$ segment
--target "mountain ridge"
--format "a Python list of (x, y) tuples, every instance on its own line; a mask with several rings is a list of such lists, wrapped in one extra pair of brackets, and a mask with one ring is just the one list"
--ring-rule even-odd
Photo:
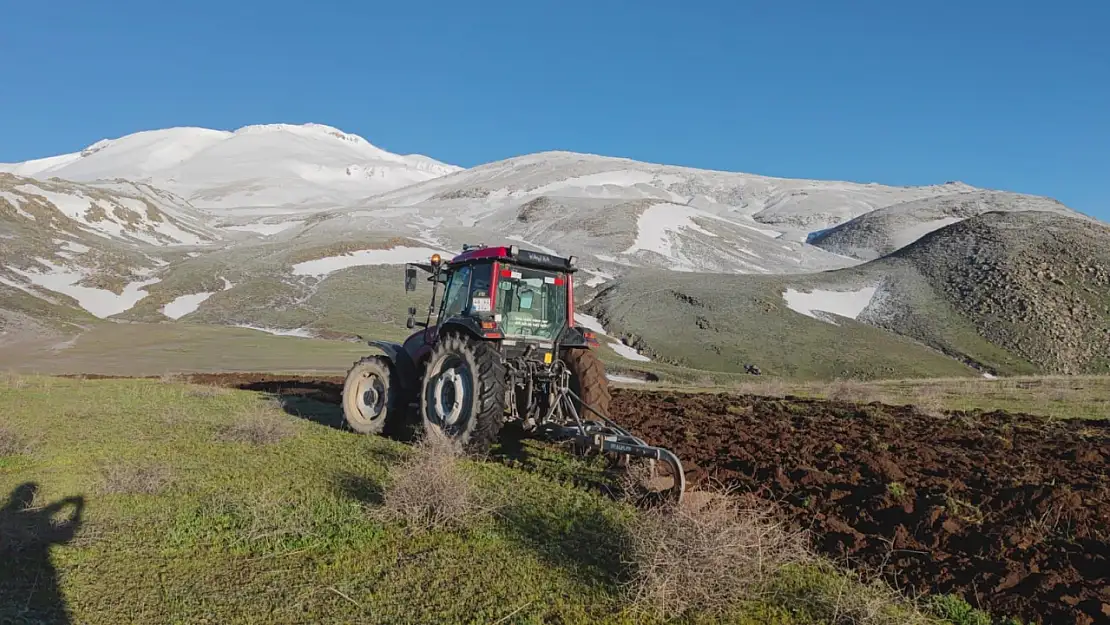
[[(323, 124), (257, 124), (230, 131), (190, 128), (148, 131), (94, 143), (81, 152), (1, 166), (0, 201), (0, 273), (0, 289), (12, 319), (46, 307), (73, 319), (154, 323), (194, 322), (259, 327), (302, 334), (403, 334), (399, 306), (420, 303), (394, 292), (395, 264), (460, 249), (463, 243), (513, 244), (580, 258), (583, 273), (575, 291), (582, 305), (599, 305), (597, 317), (613, 332), (661, 363), (735, 370), (726, 342), (762, 344), (759, 334), (787, 319), (779, 338), (834, 364), (783, 363), (787, 375), (1025, 372), (1048, 366), (1045, 355), (998, 336), (978, 334), (983, 324), (927, 283), (923, 273), (895, 255), (921, 240), (985, 212), (1050, 213), (1067, 219), (1083, 215), (1050, 198), (983, 189), (957, 182), (917, 186), (797, 179), (642, 162), (629, 158), (556, 150), (520, 155), (464, 169), (425, 156), (388, 153), (360, 137)], [(602, 304), (618, 305), (636, 275), (703, 302), (713, 299), (699, 289), (729, 285), (745, 305), (716, 302), (713, 315), (693, 311), (690, 323), (715, 328), (717, 350), (693, 358), (685, 346), (653, 338), (664, 319), (614, 314)], [(902, 353), (872, 366), (862, 364), (877, 345)], [(614, 342), (617, 362), (645, 367), (639, 356), (628, 361), (628, 347)], [(169, 236), (167, 223), (179, 224), (197, 237)], [(882, 285), (900, 280), (913, 287), (906, 294)], [(837, 344), (847, 359), (812, 343)], [(759, 354), (746, 351), (746, 359), (760, 362)]]

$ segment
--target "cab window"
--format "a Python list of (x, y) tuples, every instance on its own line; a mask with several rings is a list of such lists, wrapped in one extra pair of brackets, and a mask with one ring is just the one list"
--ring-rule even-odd
[(469, 285), (472, 271), (470, 266), (464, 266), (452, 272), (445, 293), (441, 318), (446, 319), (461, 314), (467, 306), (469, 298)]

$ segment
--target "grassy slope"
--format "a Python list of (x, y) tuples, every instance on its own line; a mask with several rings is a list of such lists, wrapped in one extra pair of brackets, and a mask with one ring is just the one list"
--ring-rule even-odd
[(976, 373), (962, 364), (914, 342), (873, 327), (841, 318), (835, 326), (794, 312), (787, 307), (780, 293), (787, 284), (805, 287), (808, 280), (820, 287), (819, 277), (732, 276), (634, 271), (598, 296), (587, 309), (604, 321), (613, 335), (635, 334), (646, 347), (679, 367), (728, 372), (742, 371), (745, 363), (755, 363), (767, 374), (802, 379), (969, 376)]
[[(248, 393), (216, 394), (152, 382), (118, 381), (85, 382), (45, 380), (18, 392), (0, 390), (0, 401), (15, 430), (35, 440), (33, 455), (0, 460), (0, 480), (5, 494), (24, 481), (40, 482), (43, 503), (78, 494), (87, 498), (82, 530), (74, 544), (53, 552), (67, 603), (81, 622), (198, 622), (315, 622), (338, 619), (372, 623), (417, 622), (489, 622), (523, 606), (520, 615), (535, 623), (548, 612), (579, 622), (613, 614), (611, 572), (588, 559), (612, 554), (602, 535), (588, 531), (618, 521), (623, 511), (594, 496), (500, 467), (480, 467), (485, 483), (508, 490), (528, 511), (521, 517), (479, 528), (469, 540), (443, 534), (421, 538), (371, 520), (364, 512), (388, 461), (405, 450), (378, 437), (359, 437), (280, 414), (271, 416), (290, 425), (292, 437), (263, 447), (218, 440), (219, 427), (260, 411), (258, 397)], [(103, 493), (104, 479), (129, 467), (152, 467), (171, 482), (159, 493)], [(570, 531), (585, 529), (586, 561), (575, 561)], [(550, 533), (556, 547), (548, 554), (529, 543), (531, 531)], [(60, 416), (85, 428), (45, 428), (46, 423)], [(21, 573), (6, 568), (5, 588), (13, 588)], [(19, 612), (15, 601), (2, 601), (5, 610)]]
[(372, 351), (366, 344), (276, 336), (248, 329), (186, 324), (125, 324), (101, 323), (79, 337), (67, 348), (57, 351), (45, 349), (38, 345), (6, 347), (0, 351), (0, 369), (47, 373), (91, 373), (140, 376), (179, 371), (227, 371), (242, 370), (275, 372), (306, 371), (342, 374), (356, 359)]
[[(363, 623), (434, 622), (563, 622), (646, 622), (621, 600), (621, 536), (632, 509), (560, 481), (592, 473), (589, 466), (533, 448), (531, 463), (546, 469), (530, 473), (488, 463), (465, 465), (502, 503), (499, 514), (462, 533), (417, 534), (368, 514), (389, 465), (408, 453), (406, 446), (377, 437), (358, 436), (285, 414), (256, 394), (144, 380), (83, 381), (48, 378), (10, 378), (0, 383), (0, 413), (7, 415), (4, 429), (24, 441), (19, 454), (0, 456), (0, 490), (5, 496), (22, 483), (38, 486), (35, 507), (19, 516), (11, 507), (0, 512), (6, 531), (32, 545), (19, 518), (44, 520), (42, 507), (72, 496), (84, 498), (79, 530), (68, 544), (55, 544), (49, 553), (32, 550), (21, 556), (20, 566), (0, 569), (0, 620), (19, 622), (66, 607), (78, 622), (282, 622), (356, 621)], [(806, 621), (766, 603), (744, 605), (730, 622), (790, 623)], [(260, 431), (280, 434), (263, 444), (226, 439), (227, 428), (238, 423), (266, 424)]]

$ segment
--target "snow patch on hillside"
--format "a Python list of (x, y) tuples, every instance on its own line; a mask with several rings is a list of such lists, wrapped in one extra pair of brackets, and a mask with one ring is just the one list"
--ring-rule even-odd
[(892, 243), (895, 248), (901, 248), (914, 242), (929, 233), (949, 225), (962, 221), (962, 219), (957, 217), (946, 217), (938, 219), (926, 221), (897, 231), (892, 238)]
[[(201, 304), (215, 294), (215, 292), (199, 292), (179, 296), (163, 306), (161, 312), (166, 316), (172, 319), (176, 320), (197, 310)], [(225, 278), (220, 277), (224, 284), (224, 292), (235, 285)]]
[(784, 302), (792, 310), (799, 313), (835, 325), (839, 325), (826, 316), (820, 316), (816, 313), (821, 312), (833, 314), (855, 320), (871, 302), (877, 291), (877, 287), (866, 287), (855, 291), (842, 291), (816, 290), (809, 292), (802, 292), (789, 287), (783, 294)]
[(175, 320), (193, 312), (205, 301), (215, 293), (213, 292), (202, 292), (179, 296), (163, 306), (161, 311), (165, 316)]
[(85, 216), (90, 206), (90, 200), (83, 196), (51, 192), (29, 184), (14, 186), (14, 190), (31, 195), (40, 196), (53, 205), (66, 216), (87, 226), (92, 226)]
[(651, 359), (641, 354), (633, 348), (617, 341), (613, 341), (608, 344), (610, 348), (619, 355), (629, 360), (643, 362), (650, 362)]
[(632, 384), (647, 384), (646, 380), (633, 377), (614, 374), (606, 374), (607, 379), (614, 382)]
[(592, 277), (585, 281), (584, 285), (592, 288), (597, 287), (614, 278), (615, 276), (605, 272), (598, 270), (583, 269), (580, 271), (591, 275)]
[(673, 234), (681, 234), (688, 230), (715, 238), (717, 235), (702, 228), (693, 221), (693, 217), (705, 217), (709, 215), (702, 211), (687, 206), (668, 203), (660, 203), (648, 207), (641, 215), (637, 224), (637, 237), (632, 246), (622, 253), (631, 254), (640, 250), (654, 252), (669, 258), (673, 256)]
[(414, 247), (401, 246), (388, 249), (379, 249), (361, 250), (348, 254), (317, 259), (295, 264), (292, 269), (293, 275), (322, 277), (341, 270), (357, 266), (390, 265), (425, 262), (434, 254), (447, 255), (444, 251), (426, 247)]
[(232, 327), (236, 327), (258, 331), (278, 336), (286, 336), (302, 338), (315, 338), (315, 335), (309, 330), (301, 328), (291, 329), (279, 329), (256, 326), (248, 324), (236, 324)]
[(61, 249), (76, 254), (83, 254), (89, 252), (90, 248), (82, 244), (71, 241), (57, 239), (53, 239), (54, 243), (60, 245)]
[(593, 331), (599, 335), (610, 339), (608, 343), (609, 347), (617, 354), (629, 360), (643, 362), (650, 362), (651, 359), (637, 352), (634, 348), (627, 346), (610, 336), (598, 319), (590, 315), (579, 312), (574, 312), (574, 320), (576, 324)]
[(21, 204), (25, 203), (25, 199), (20, 196), (10, 192), (4, 191), (0, 191), (0, 199), (6, 200), (15, 210), (20, 216), (33, 220), (36, 220), (34, 216), (21, 208)]
[(8, 269), (26, 278), (33, 284), (48, 290), (72, 297), (85, 310), (97, 317), (104, 318), (127, 311), (148, 295), (144, 287), (160, 282), (157, 277), (131, 283), (125, 286), (120, 295), (108, 290), (83, 286), (76, 284), (87, 276), (84, 272), (70, 270), (62, 266), (56, 265), (46, 259), (36, 258), (37, 262), (47, 268), (47, 272), (35, 272), (9, 267)]

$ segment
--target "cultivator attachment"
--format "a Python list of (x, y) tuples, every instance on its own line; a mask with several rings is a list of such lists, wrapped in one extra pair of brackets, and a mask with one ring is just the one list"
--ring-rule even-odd
[[(619, 466), (627, 468), (632, 457), (647, 459), (649, 472), (647, 486), (675, 504), (680, 503), (686, 486), (683, 468), (677, 456), (667, 449), (650, 445), (623, 429), (595, 408), (589, 405), (569, 388), (569, 373), (564, 369), (558, 373), (558, 382), (555, 386), (556, 401), (552, 402), (546, 421), (548, 423), (556, 422), (565, 424), (552, 428), (552, 432), (556, 437), (574, 440), (576, 450), (583, 454), (595, 453), (612, 454), (617, 457)], [(576, 400), (587, 410), (596, 416), (598, 420), (582, 418), (572, 400)], [(668, 468), (669, 475), (660, 475), (657, 471), (660, 461)]]

